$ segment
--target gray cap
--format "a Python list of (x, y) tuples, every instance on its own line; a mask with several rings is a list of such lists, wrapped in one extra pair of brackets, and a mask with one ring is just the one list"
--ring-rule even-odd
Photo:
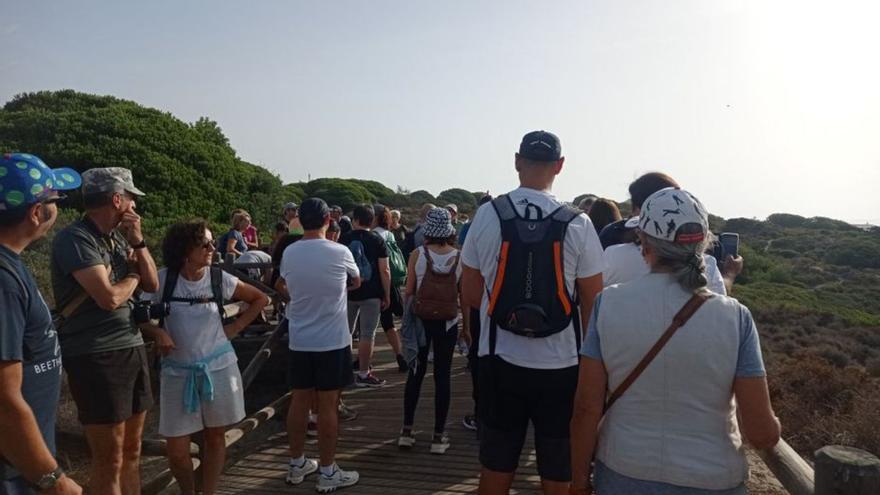
[(109, 167), (107, 168), (96, 168), (90, 169), (82, 173), (82, 190), (83, 194), (88, 194), (104, 192), (121, 192), (125, 191), (138, 196), (145, 196), (145, 193), (134, 186), (131, 170), (120, 167)]

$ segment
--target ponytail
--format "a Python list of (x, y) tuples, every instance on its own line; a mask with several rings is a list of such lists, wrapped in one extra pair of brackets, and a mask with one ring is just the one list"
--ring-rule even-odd
[(645, 235), (642, 241), (651, 246), (657, 257), (657, 263), (670, 269), (673, 275), (681, 286), (686, 290), (694, 292), (706, 287), (708, 283), (708, 278), (706, 274), (706, 266), (703, 254), (707, 243), (706, 241), (690, 244), (680, 244), (662, 240)]

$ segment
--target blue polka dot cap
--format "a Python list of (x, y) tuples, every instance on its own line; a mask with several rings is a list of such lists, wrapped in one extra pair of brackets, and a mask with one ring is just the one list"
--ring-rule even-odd
[(10, 210), (31, 205), (49, 196), (52, 191), (60, 191), (77, 189), (83, 183), (79, 173), (70, 168), (63, 168), (51, 169), (38, 157), (30, 154), (22, 153), (5, 153), (0, 156), (0, 211)]

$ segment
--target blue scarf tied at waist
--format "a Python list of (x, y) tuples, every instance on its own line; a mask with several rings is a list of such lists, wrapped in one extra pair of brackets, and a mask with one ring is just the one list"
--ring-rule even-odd
[(190, 363), (184, 363), (165, 358), (162, 362), (162, 369), (169, 368), (189, 371), (185, 381), (183, 399), (187, 412), (191, 414), (196, 412), (199, 408), (201, 401), (212, 401), (214, 397), (214, 385), (208, 367), (210, 362), (226, 354), (234, 351), (231, 342), (227, 341), (201, 360)]

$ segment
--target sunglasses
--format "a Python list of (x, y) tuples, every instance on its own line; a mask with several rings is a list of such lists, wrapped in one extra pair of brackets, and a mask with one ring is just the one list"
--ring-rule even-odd
[(59, 202), (67, 198), (67, 197), (68, 196), (59, 194), (59, 195), (49, 198), (45, 199), (40, 202), (43, 204), (54, 204)]
[(199, 246), (207, 250), (212, 250), (216, 249), (213, 243), (213, 240), (206, 240)]

